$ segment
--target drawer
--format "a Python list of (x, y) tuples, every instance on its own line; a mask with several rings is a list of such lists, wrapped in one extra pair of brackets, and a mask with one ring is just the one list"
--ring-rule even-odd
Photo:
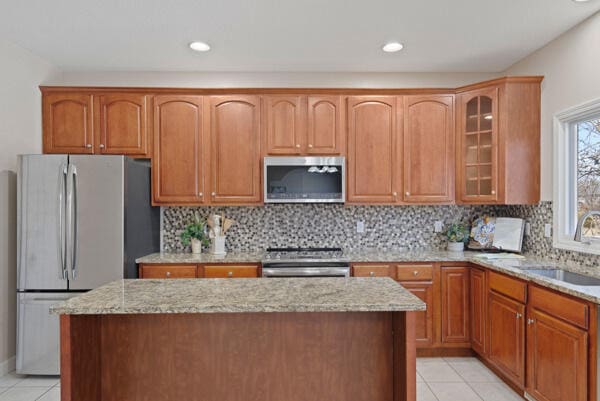
[(253, 278), (258, 277), (258, 266), (254, 265), (204, 265), (204, 278)]
[(159, 279), (182, 278), (196, 278), (196, 272), (197, 270), (196, 265), (142, 265), (140, 269), (140, 278), (147, 279)]
[(398, 264), (396, 272), (396, 280), (401, 281), (414, 281), (433, 280), (433, 265), (429, 264)]
[(529, 305), (533, 308), (546, 312), (548, 314), (584, 329), (588, 329), (589, 325), (589, 305), (584, 301), (580, 300), (532, 285), (529, 286)]
[(491, 271), (490, 270), (488, 277), (488, 281), (490, 289), (522, 303), (526, 303), (527, 299), (527, 286), (526, 282), (501, 274)]
[(384, 264), (373, 264), (369, 265), (353, 265), (353, 276), (358, 277), (392, 277), (392, 269), (390, 265)]

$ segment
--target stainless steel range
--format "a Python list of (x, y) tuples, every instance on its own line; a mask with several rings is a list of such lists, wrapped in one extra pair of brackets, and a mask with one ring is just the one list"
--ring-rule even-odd
[(350, 277), (350, 265), (349, 260), (345, 259), (341, 248), (268, 248), (265, 257), (262, 262), (262, 277)]

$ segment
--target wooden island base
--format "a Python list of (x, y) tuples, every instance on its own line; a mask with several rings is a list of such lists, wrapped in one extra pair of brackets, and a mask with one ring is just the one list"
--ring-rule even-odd
[(152, 314), (116, 315), (61, 315), (61, 383), (62, 401), (371, 401), (416, 401), (416, 366), (413, 312), (297, 312), (291, 313)]

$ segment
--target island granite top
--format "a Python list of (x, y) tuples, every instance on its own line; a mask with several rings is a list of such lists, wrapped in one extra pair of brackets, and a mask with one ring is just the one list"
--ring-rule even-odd
[(264, 312), (367, 312), (422, 311), (427, 307), (422, 301), (390, 278), (351, 278), (261, 278), (233, 279), (119, 280), (51, 307), (52, 314), (146, 314), (177, 313), (241, 313)]

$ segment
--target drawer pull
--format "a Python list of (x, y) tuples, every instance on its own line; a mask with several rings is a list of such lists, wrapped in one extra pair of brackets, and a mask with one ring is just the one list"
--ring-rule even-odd
[(87, 143), (86, 148), (92, 148), (92, 144), (88, 144)]
[(369, 271), (369, 276), (372, 277), (376, 276), (375, 275), (375, 274), (372, 270), (370, 273)]
[(414, 276), (416, 276), (420, 273), (419, 272), (415, 270), (413, 273)]
[(171, 276), (171, 272), (167, 271), (166, 273), (166, 277), (170, 277)]
[(234, 272), (230, 271), (227, 273), (228, 277), (233, 277), (233, 273)]

